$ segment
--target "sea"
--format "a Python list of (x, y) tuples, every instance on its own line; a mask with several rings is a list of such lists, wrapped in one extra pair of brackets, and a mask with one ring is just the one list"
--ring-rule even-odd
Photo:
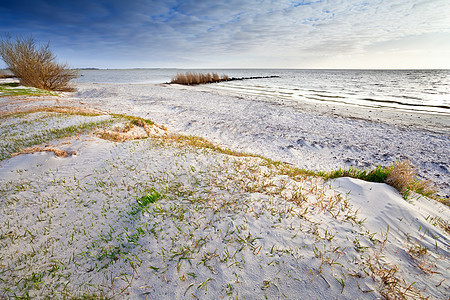
[(277, 104), (294, 105), (301, 102), (330, 103), (341, 105), (357, 106), (373, 108), (386, 108), (448, 115), (450, 118), (450, 70), (337, 70), (273, 69), (99, 69), (101, 70), (79, 70), (80, 77), (75, 82), (102, 83), (128, 83), (151, 84), (168, 83), (178, 73), (190, 72), (209, 73), (213, 72), (235, 78), (248, 77), (260, 77), (279, 76), (277, 77), (222, 82), (204, 85), (211, 89), (223, 90), (238, 95), (244, 95), (263, 96)]

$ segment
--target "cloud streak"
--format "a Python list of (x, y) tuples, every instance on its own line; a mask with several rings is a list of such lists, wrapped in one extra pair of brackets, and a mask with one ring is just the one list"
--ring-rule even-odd
[[(391, 55), (394, 49), (380, 46), (396, 43), (400, 52), (416, 47), (424, 53), (431, 50), (423, 51), (422, 41), (435, 45), (439, 53), (450, 53), (449, 46), (429, 37), (442, 36), (450, 38), (450, 20), (446, 12), (450, 11), (450, 2), (446, 0), (422, 1), (399, 0), (347, 1), (270, 1), (260, 0), (216, 2), (212, 1), (173, 1), (53, 1), (39, 0), (29, 1), (17, 0), (0, 6), (0, 33), (8, 32), (15, 36), (32, 34), (39, 40), (50, 41), (58, 54), (80, 66), (84, 61), (95, 62), (102, 67), (145, 67), (162, 66), (195, 67), (314, 67), (315, 63), (341, 57), (361, 57), (366, 60), (390, 50)], [(443, 67), (450, 67), (450, 63), (442, 56)], [(406, 67), (413, 62), (404, 61)], [(316, 67), (324, 67), (319, 63)], [(376, 45), (376, 51), (372, 49)]]

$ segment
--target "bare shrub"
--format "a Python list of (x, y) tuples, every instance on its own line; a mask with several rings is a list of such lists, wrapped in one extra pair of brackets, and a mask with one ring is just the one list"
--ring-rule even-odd
[(202, 84), (211, 83), (230, 80), (228, 76), (224, 74), (221, 78), (217, 73), (208, 73), (204, 74), (204, 73), (187, 72), (185, 73), (179, 73), (174, 77), (172, 79), (170, 83), (174, 84), (191, 85), (195, 85)]
[(66, 64), (62, 64), (55, 62), (56, 56), (50, 51), (49, 43), (42, 45), (38, 45), (32, 37), (25, 38), (19, 37), (14, 40), (7, 38), (0, 41), (0, 56), (6, 64), (11, 72), (17, 77), (22, 85), (29, 86), (52, 91), (73, 91), (74, 89), (69, 85), (69, 81), (77, 77), (76, 71), (70, 69)]

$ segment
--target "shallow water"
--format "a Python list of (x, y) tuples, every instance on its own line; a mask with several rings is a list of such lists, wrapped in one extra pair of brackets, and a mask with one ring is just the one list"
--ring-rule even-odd
[(164, 69), (122, 69), (120, 70), (81, 70), (77, 82), (102, 83), (162, 83), (169, 82), (173, 76), (180, 72), (192, 71), (197, 72), (215, 72), (233, 77), (245, 77), (278, 75), (280, 78), (271, 78), (225, 82), (207, 85), (209, 88), (225, 90), (238, 94), (261, 96), (265, 96), (275, 103), (283, 105), (294, 105), (304, 101), (373, 107), (387, 107), (397, 109), (428, 112), (450, 115), (450, 70), (314, 70), (258, 69), (196, 70)]

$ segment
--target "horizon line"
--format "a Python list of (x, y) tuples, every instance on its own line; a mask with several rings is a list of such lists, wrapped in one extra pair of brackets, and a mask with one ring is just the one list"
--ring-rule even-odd
[[(338, 70), (355, 70), (368, 71), (372, 70), (377, 71), (412, 71), (423, 70), (421, 71), (430, 70), (446, 70), (450, 71), (450, 68), (260, 68), (246, 67), (242, 68), (230, 67), (216, 67), (218, 68), (210, 67), (194, 67), (190, 68), (184, 67), (147, 67), (115, 68), (109, 68), (87, 67), (82, 67), (78, 68), (70, 68), (76, 70), (159, 70), (221, 70)], [(8, 70), (7, 68), (1, 70)]]

